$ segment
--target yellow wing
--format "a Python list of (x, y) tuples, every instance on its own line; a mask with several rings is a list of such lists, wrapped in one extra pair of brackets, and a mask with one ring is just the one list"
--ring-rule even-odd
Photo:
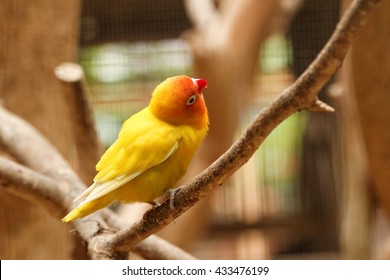
[(179, 147), (182, 137), (173, 126), (159, 120), (154, 117), (147, 108), (128, 119), (124, 124), (115, 143), (107, 150), (98, 163), (96, 167), (98, 172), (94, 179), (94, 183), (75, 200), (82, 198), (86, 198), (83, 204), (87, 202), (101, 197), (108, 193), (113, 191), (137, 177), (150, 168), (160, 164), (169, 158)]

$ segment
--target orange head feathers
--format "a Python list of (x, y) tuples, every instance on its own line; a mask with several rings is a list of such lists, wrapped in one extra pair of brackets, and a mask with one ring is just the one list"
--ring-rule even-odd
[(175, 125), (190, 125), (198, 128), (202, 128), (208, 126), (208, 116), (206, 107), (202, 92), (207, 86), (207, 81), (202, 79), (194, 79), (187, 76), (176, 76), (167, 79), (156, 87), (152, 95), (149, 107), (152, 113), (159, 119)]

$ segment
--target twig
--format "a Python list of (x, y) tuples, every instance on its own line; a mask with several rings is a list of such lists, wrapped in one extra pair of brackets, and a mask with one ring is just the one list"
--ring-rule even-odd
[[(238, 140), (233, 144), (229, 150), (204, 171), (196, 177), (187, 185), (179, 190), (175, 196), (174, 210), (168, 201), (146, 212), (142, 220), (133, 226), (124, 229), (106, 238), (105, 244), (117, 252), (129, 251), (133, 246), (150, 235), (158, 231), (174, 220), (224, 182), (227, 178), (248, 161), (264, 140), (275, 127), (290, 115), (300, 110), (318, 108), (317, 93), (339, 67), (352, 43), (353, 39), (366, 21), (370, 13), (379, 0), (355, 0), (343, 16), (334, 33), (324, 48), (308, 68), (297, 80), (293, 85), (288, 88), (273, 102), (262, 111), (249, 126)], [(321, 102), (321, 106), (331, 112), (331, 107)]]
[[(246, 163), (271, 131), (281, 122), (293, 113), (303, 109), (332, 111), (327, 105), (317, 100), (317, 93), (330, 77), (340, 66), (350, 45), (353, 38), (362, 26), (368, 15), (379, 0), (357, 0), (351, 6), (342, 19), (330, 41), (312, 64), (292, 86), (284, 91), (280, 96), (259, 114), (248, 128), (229, 150), (208, 168), (194, 179), (186, 187), (179, 189), (175, 196), (174, 209), (170, 208), (170, 202), (166, 201), (160, 206), (152, 209), (145, 214), (143, 219), (135, 225), (124, 229), (114, 234), (108, 233), (110, 229), (104, 233), (104, 222), (98, 213), (93, 214), (90, 218), (77, 221), (73, 223), (83, 239), (88, 242), (89, 252), (93, 258), (121, 258), (127, 254), (134, 245), (159, 230), (182, 214), (210, 192), (223, 183), (225, 179)], [(0, 106), (0, 143), (23, 164), (61, 183), (67, 184), (68, 188), (62, 188), (62, 199), (64, 208), (71, 208), (70, 200), (85, 187), (56, 149), (35, 130), (21, 119), (9, 113)], [(34, 191), (35, 183), (25, 181), (21, 185)], [(12, 178), (12, 173), (2, 177)], [(23, 180), (33, 179), (25, 175)], [(49, 192), (45, 195), (57, 196)], [(143, 248), (139, 246), (135, 250)]]

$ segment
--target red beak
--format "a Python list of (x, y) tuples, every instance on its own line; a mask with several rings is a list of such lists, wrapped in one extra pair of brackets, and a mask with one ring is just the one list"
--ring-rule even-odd
[(205, 87), (206, 89), (208, 84), (206, 80), (202, 79), (193, 79), (197, 85), (198, 87), (198, 92), (201, 93), (202, 93), (202, 89), (203, 90)]

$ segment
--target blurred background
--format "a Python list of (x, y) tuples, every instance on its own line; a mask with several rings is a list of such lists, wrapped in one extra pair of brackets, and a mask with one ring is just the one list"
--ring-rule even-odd
[[(233, 142), (256, 115), (296, 79), (315, 57), (329, 38), (349, 1), (333, 0), (165, 0), (111, 0), (33, 1), (5, 0), (0, 9), (2, 39), (0, 43), (0, 97), (7, 108), (31, 122), (56, 146), (88, 185), (94, 175), (94, 165), (101, 154), (115, 139), (123, 121), (148, 104), (153, 88), (167, 77), (181, 74), (205, 78), (210, 84), (204, 95), (210, 112), (210, 132), (182, 183), (187, 182), (221, 155)], [(387, 52), (390, 45), (390, 4), (384, 1), (377, 9), (359, 37), (342, 68), (321, 91), (320, 98), (337, 109), (335, 114), (299, 112), (287, 119), (267, 139), (251, 160), (215, 192), (160, 233), (162, 237), (203, 259), (390, 259), (389, 215), (390, 211), (390, 130), (388, 126), (390, 102), (390, 57)], [(0, 258), (33, 259), (67, 259), (72, 257), (72, 241), (67, 228), (33, 205), (0, 189)], [(78, 62), (84, 70), (84, 79), (75, 83), (63, 83), (54, 74), (54, 70), (61, 62)], [(138, 219), (146, 207), (138, 204), (114, 209), (128, 222)], [(49, 228), (52, 233), (53, 241), (45, 234)], [(87, 127), (90, 123), (95, 124), (96, 130)]]

